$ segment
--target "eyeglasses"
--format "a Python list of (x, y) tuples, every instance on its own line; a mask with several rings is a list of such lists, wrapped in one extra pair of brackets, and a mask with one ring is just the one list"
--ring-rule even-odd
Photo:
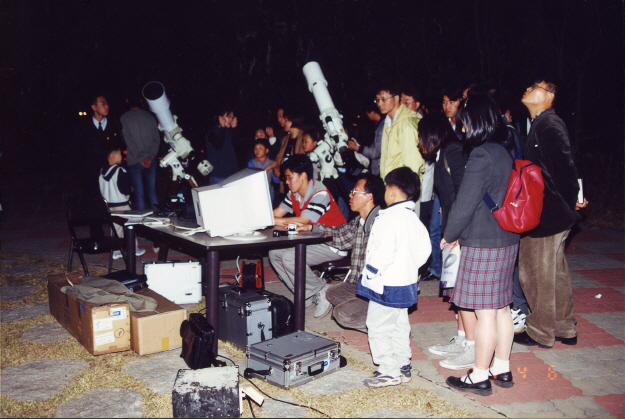
[(370, 193), (366, 191), (362, 191), (352, 190), (349, 193), (349, 195), (361, 194), (365, 194)]
[(381, 98), (376, 98), (374, 101), (374, 103), (379, 104), (380, 102), (384, 102), (392, 98), (394, 96), (387, 96), (389, 97)]
[(529, 92), (537, 88), (543, 89), (544, 90), (550, 93), (554, 93), (553, 92), (551, 89), (545, 88), (537, 84), (533, 84), (533, 85), (527, 88), (526, 91)]

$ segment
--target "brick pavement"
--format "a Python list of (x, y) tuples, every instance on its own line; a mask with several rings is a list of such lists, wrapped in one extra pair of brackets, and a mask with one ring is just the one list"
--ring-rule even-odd
[[(566, 252), (571, 271), (579, 333), (579, 340), (577, 346), (566, 346), (558, 343), (550, 350), (514, 345), (511, 361), (515, 384), (510, 390), (494, 386), (493, 394), (487, 398), (458, 392), (459, 397), (449, 397), (464, 407), (463, 403), (489, 408), (493, 415), (498, 413), (511, 417), (625, 417), (625, 267), (625, 245), (623, 232), (603, 229), (586, 229), (582, 227), (573, 236)], [(3, 259), (24, 254), (66, 264), (69, 241), (61, 210), (43, 212), (43, 206), (15, 203), (9, 207), (3, 202), (1, 241)], [(438, 365), (439, 357), (430, 354), (426, 349), (430, 344), (448, 340), (455, 331), (454, 314), (438, 295), (437, 283), (422, 283), (418, 309), (409, 315), (413, 329), (413, 373), (422, 376), (422, 383), (430, 383), (430, 389), (445, 388), (444, 379), (450, 375), (460, 376), (466, 372), (445, 370)], [(366, 363), (369, 351), (365, 334), (339, 328), (329, 316), (321, 320), (313, 320), (308, 312), (307, 323), (309, 328), (339, 341), (353, 353), (360, 353)], [(265, 265), (267, 287), (272, 291), (288, 294), (270, 267)], [(150, 243), (140, 238), (139, 244), (148, 250), (140, 260), (147, 262), (157, 260)], [(87, 255), (88, 263), (105, 267), (107, 263), (107, 255)], [(234, 261), (222, 263), (222, 275), (235, 275)], [(190, 260), (188, 256), (171, 251), (170, 260)], [(114, 262), (115, 269), (123, 269), (123, 262), (119, 260)], [(23, 214), (29, 214), (27, 221), (23, 221)]]

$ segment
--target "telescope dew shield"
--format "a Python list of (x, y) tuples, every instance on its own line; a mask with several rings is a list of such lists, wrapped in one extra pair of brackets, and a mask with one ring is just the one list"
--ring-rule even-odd
[(308, 84), (309, 89), (313, 94), (320, 112), (320, 119), (323, 123), (327, 134), (338, 144), (340, 153), (347, 149), (347, 135), (342, 124), (342, 117), (334, 105), (330, 95), (327, 89), (327, 82), (324, 77), (318, 62), (311, 61), (303, 67), (303, 72)]
[(308, 84), (309, 89), (313, 94), (321, 114), (330, 109), (335, 107), (327, 89), (327, 82), (324, 77), (321, 68), (317, 62), (312, 61), (306, 64), (303, 68), (303, 72)]
[(169, 110), (170, 102), (166, 96), (164, 86), (159, 82), (149, 82), (144, 87), (142, 92), (144, 97), (148, 103), (150, 109), (156, 116), (160, 125), (162, 130), (167, 133), (177, 125), (171, 111)]

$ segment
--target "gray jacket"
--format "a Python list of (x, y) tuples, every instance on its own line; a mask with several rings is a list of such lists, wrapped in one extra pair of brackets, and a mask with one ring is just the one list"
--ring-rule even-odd
[(448, 243), (459, 239), (461, 245), (472, 247), (487, 248), (498, 248), (510, 246), (518, 242), (520, 235), (503, 230), (499, 225), (497, 220), (487, 207), (482, 198), (487, 191), (497, 205), (501, 205), (506, 192), (512, 166), (512, 159), (510, 155), (501, 145), (493, 143), (487, 143), (474, 149), (470, 154), (459, 191), (452, 207), (444, 234), (444, 238)]
[(138, 110), (131, 110), (122, 115), (120, 119), (122, 126), (122, 134), (128, 151), (127, 158), (127, 162), (129, 166), (137, 163), (141, 163), (146, 159), (154, 160), (157, 156), (160, 144), (160, 135), (157, 122), (150, 112), (140, 109)]

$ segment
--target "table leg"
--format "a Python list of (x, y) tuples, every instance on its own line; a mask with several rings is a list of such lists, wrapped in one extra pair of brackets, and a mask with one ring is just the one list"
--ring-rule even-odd
[(305, 272), (306, 264), (306, 244), (296, 244), (295, 249), (295, 264), (294, 287), (294, 325), (295, 331), (304, 331), (305, 327), (305, 280), (306, 270)]
[(136, 276), (136, 234), (134, 229), (132, 225), (127, 225), (129, 226), (124, 226), (125, 250), (126, 254), (125, 263), (126, 261), (126, 271), (132, 276)]
[(208, 323), (215, 329), (215, 337), (213, 345), (213, 352), (217, 357), (218, 351), (218, 325), (219, 305), (218, 294), (220, 270), (219, 257), (219, 251), (209, 250), (207, 253), (204, 263), (203, 270), (205, 289), (204, 288), (206, 307), (206, 315)]

